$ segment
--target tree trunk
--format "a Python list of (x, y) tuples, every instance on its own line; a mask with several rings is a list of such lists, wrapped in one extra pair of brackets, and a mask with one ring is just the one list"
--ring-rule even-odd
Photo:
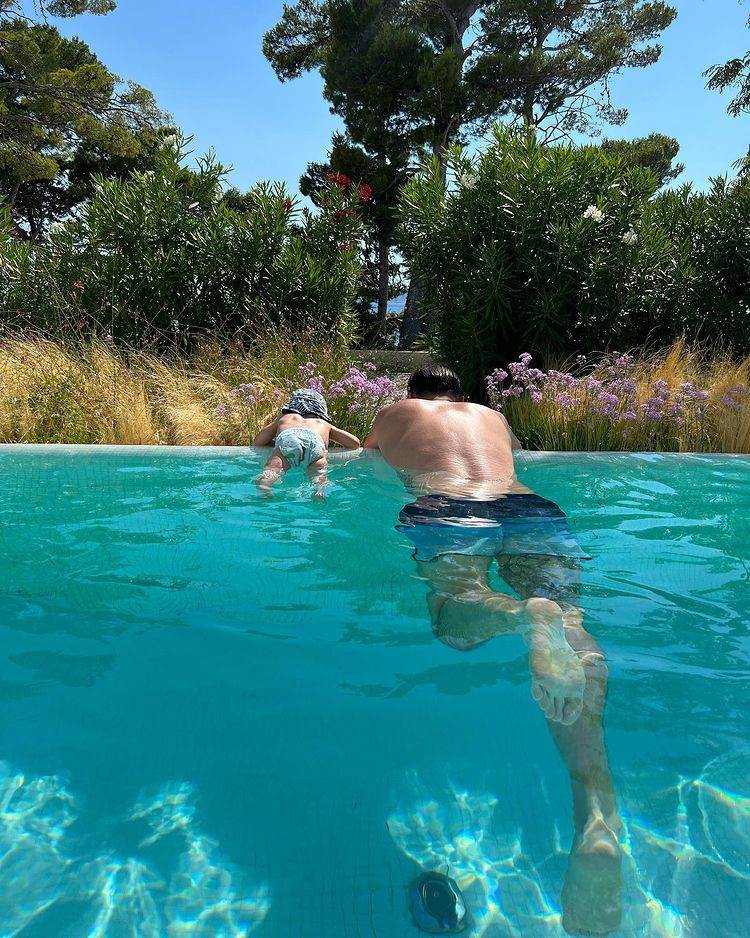
[[(409, 349), (423, 332), (432, 328), (432, 323), (424, 323), (423, 306), (426, 285), (423, 275), (415, 269), (412, 274), (404, 314), (399, 345), (399, 349)], [(464, 67), (467, 56), (464, 42), (466, 33), (470, 27), (472, 18), (480, 7), (478, 0), (466, 0), (462, 7), (453, 11), (446, 3), (441, 3), (447, 26), (447, 36), (446, 47), (455, 53), (458, 81), (462, 79)], [(459, 114), (448, 115), (444, 114), (436, 117), (433, 133), (432, 150), (439, 164), (441, 180), (444, 188), (447, 184), (448, 152), (452, 141), (458, 137), (463, 117)]]
[(410, 349), (421, 334), (422, 328), (421, 318), (424, 293), (424, 280), (419, 271), (414, 270), (410, 281), (401, 329), (399, 345), (399, 349), (404, 350)]
[(7, 196), (4, 198), (3, 203), (6, 207), (13, 208), (18, 195), (22, 182), (19, 178), (13, 184)]
[(390, 244), (384, 233), (380, 231), (378, 242), (379, 261), (378, 280), (378, 327), (381, 338), (385, 339), (387, 331), (387, 316), (390, 291)]
[[(426, 284), (423, 275), (416, 269), (411, 277), (402, 324), (399, 345), (399, 349), (407, 350), (411, 348), (420, 335), (431, 330), (431, 324), (424, 321), (423, 307)], [(448, 128), (436, 128), (433, 144), (433, 153), (439, 164), (440, 176), (444, 189), (447, 184), (448, 149), (444, 142), (448, 136)]]

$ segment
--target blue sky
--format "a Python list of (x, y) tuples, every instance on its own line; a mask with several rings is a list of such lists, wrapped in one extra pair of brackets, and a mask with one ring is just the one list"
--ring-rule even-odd
[[(199, 153), (213, 146), (222, 162), (234, 167), (230, 182), (243, 189), (262, 179), (284, 179), (294, 192), (307, 162), (324, 157), (333, 130), (339, 125), (322, 97), (320, 80), (315, 74), (284, 85), (279, 83), (261, 51), (262, 36), (280, 15), (281, 0), (153, 0), (120, 0), (119, 9), (106, 17), (84, 16), (58, 24), (64, 32), (81, 36), (111, 69), (150, 88), (179, 126), (195, 137), (194, 148)], [(613, 137), (635, 137), (659, 130), (680, 140), (686, 170), (681, 179), (702, 188), (710, 176), (730, 172), (732, 163), (747, 152), (750, 141), (750, 118), (732, 119), (725, 113), (726, 99), (706, 90), (702, 72), (709, 66), (746, 51), (750, 45), (746, 19), (750, 9), (735, 0), (671, 0), (680, 12), (677, 21), (663, 36), (663, 59), (652, 68), (624, 73), (612, 82), (613, 102), (631, 110), (627, 124), (610, 132)]]

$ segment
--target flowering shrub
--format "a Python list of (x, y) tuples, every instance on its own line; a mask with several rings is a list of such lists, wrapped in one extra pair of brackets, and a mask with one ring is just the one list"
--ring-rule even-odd
[(18, 243), (0, 219), (0, 320), (6, 327), (33, 326), (48, 332), (105, 335), (137, 345), (185, 343), (206, 334), (231, 335), (271, 324), (306, 328), (311, 325), (345, 334), (351, 332), (359, 272), (358, 251), (339, 248), (340, 244), (357, 245), (361, 224), (356, 207), (362, 198), (331, 181), (327, 199), (317, 212), (298, 208), (282, 185), (260, 184), (243, 197), (242, 211), (234, 210), (222, 196), (223, 168), (211, 159), (202, 160), (196, 172), (188, 173), (181, 164), (180, 150), (165, 146), (155, 170), (133, 174), (127, 179), (100, 180), (96, 194), (73, 220), (55, 226), (43, 244)]
[(457, 149), (452, 155), (447, 191), (438, 165), (429, 161), (404, 189), (402, 235), (409, 265), (421, 272), (426, 292), (426, 317), (435, 324), (434, 344), (441, 357), (456, 366), (470, 394), (480, 396), (484, 376), (507, 357), (526, 347), (538, 355), (564, 357), (572, 353), (670, 343), (683, 335), (733, 346), (738, 354), (750, 352), (750, 178), (732, 183), (717, 179), (704, 194), (687, 188), (655, 195), (656, 181), (647, 169), (627, 165), (621, 158), (596, 147), (544, 146), (532, 136), (516, 135), (498, 127), (491, 145), (475, 160)]
[(289, 393), (299, 387), (306, 387), (323, 395), (327, 401), (331, 418), (334, 423), (356, 434), (362, 441), (369, 431), (379, 409), (401, 397), (397, 384), (387, 376), (375, 374), (375, 365), (367, 362), (361, 367), (349, 366), (341, 377), (326, 380), (315, 363), (310, 361), (299, 367), (299, 381), (286, 381), (286, 389)]
[(732, 370), (742, 373), (742, 367), (725, 363), (722, 377), (703, 375), (708, 387), (700, 387), (674, 367), (675, 362), (690, 360), (691, 354), (679, 343), (672, 352), (649, 363), (636, 360), (631, 354), (609, 355), (589, 364), (585, 356), (578, 356), (575, 369), (569, 371), (543, 370), (532, 367), (532, 356), (526, 352), (505, 368), (494, 369), (486, 378), (487, 397), (496, 408), (505, 412), (518, 435), (533, 447), (548, 449), (634, 449), (699, 450), (716, 448), (713, 437), (733, 423), (732, 412), (750, 425), (750, 387), (748, 383), (730, 384)]

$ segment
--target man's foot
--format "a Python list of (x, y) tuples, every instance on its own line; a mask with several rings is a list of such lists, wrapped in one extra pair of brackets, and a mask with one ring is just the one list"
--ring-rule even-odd
[(567, 933), (577, 935), (607, 935), (619, 928), (622, 915), (622, 895), (621, 852), (618, 836), (613, 828), (600, 817), (595, 817), (587, 825), (581, 835), (577, 837), (570, 855), (569, 863), (562, 894), (563, 915), (562, 924)]
[(562, 610), (552, 600), (532, 599), (527, 602), (527, 610), (531, 623), (531, 633), (528, 641), (530, 649), (530, 665), (532, 676), (532, 694), (549, 720), (569, 725), (574, 724), (581, 714), (586, 680), (585, 673), (582, 663), (565, 638)]

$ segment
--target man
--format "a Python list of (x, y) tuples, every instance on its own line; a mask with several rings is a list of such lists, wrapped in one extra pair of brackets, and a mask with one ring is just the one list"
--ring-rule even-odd
[[(407, 398), (381, 410), (364, 447), (379, 450), (418, 498), (400, 512), (400, 528), (415, 544), (414, 556), (430, 588), (428, 602), (434, 635), (453, 648), (465, 651), (501, 634), (520, 633), (528, 645), (533, 697), (538, 701), (570, 774), (573, 792), (575, 837), (563, 893), (563, 926), (571, 933), (606, 934), (618, 928), (621, 916), (620, 822), (605, 747), (602, 722), (608, 675), (601, 649), (583, 627), (583, 612), (579, 604), (579, 562), (584, 556), (570, 532), (562, 509), (517, 482), (512, 451), (520, 447), (503, 415), (485, 407), (463, 401), (458, 375), (441, 365), (415, 371), (409, 381)], [(492, 590), (488, 575), (495, 559), (502, 578), (522, 599)]]

